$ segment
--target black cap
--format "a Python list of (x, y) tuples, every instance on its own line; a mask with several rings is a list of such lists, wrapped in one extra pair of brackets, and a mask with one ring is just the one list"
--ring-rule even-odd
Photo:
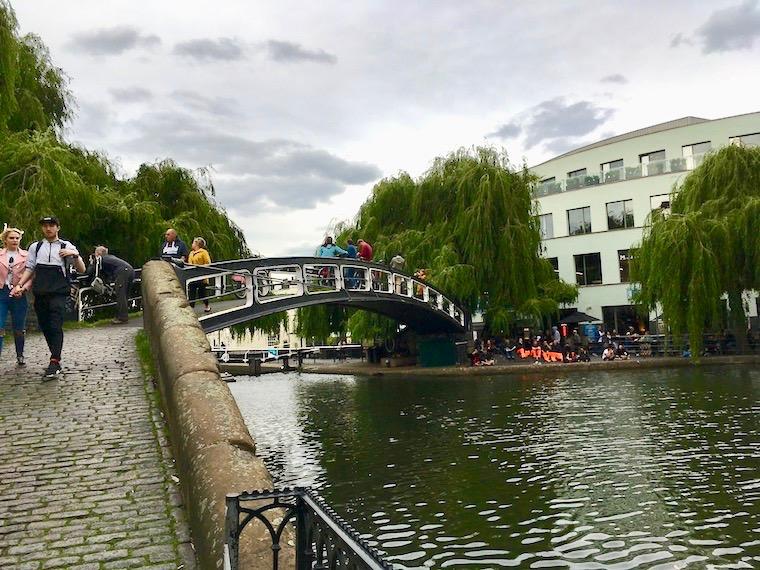
[(39, 220), (39, 224), (41, 225), (46, 224), (53, 224), (58, 226), (60, 225), (59, 220), (56, 216), (46, 216), (48, 217), (43, 217)]

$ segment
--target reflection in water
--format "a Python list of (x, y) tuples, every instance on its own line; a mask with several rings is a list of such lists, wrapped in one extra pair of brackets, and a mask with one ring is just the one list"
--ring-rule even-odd
[(277, 486), (312, 485), (398, 566), (408, 568), (467, 566), (474, 569), (492, 567), (602, 569), (655, 568), (760, 568), (760, 438), (758, 434), (760, 372), (725, 368), (628, 372), (570, 373), (551, 380), (528, 377), (404, 379), (279, 374), (241, 380), (230, 385)]

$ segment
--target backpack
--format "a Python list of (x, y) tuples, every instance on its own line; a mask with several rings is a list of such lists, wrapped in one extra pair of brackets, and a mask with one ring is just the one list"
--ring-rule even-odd
[[(73, 284), (76, 280), (71, 277), (71, 259), (67, 256), (64, 260), (64, 273), (67, 280), (69, 284)], [(35, 251), (35, 256), (37, 256), (43, 244), (43, 240), (39, 240), (36, 244)], [(66, 249), (73, 244), (66, 241), (59, 238), (63, 249)]]
[(98, 257), (95, 262), (95, 276), (90, 286), (97, 294), (101, 295), (105, 295), (107, 292), (107, 288), (103, 280), (99, 275), (101, 267), (102, 260)]

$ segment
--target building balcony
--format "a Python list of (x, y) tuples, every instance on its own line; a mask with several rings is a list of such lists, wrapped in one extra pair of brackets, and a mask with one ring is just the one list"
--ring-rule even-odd
[(584, 175), (570, 177), (558, 182), (554, 180), (539, 183), (534, 190), (534, 197), (541, 197), (589, 187), (620, 182), (671, 173), (678, 173), (692, 170), (701, 164), (706, 154), (700, 154), (691, 156), (656, 160), (630, 167), (621, 167)]

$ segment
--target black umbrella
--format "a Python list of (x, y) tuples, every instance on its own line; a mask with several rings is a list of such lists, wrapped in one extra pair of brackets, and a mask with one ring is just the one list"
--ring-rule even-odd
[(571, 314), (560, 319), (560, 323), (571, 324), (575, 324), (591, 322), (597, 322), (601, 320), (582, 312), (576, 312)]

